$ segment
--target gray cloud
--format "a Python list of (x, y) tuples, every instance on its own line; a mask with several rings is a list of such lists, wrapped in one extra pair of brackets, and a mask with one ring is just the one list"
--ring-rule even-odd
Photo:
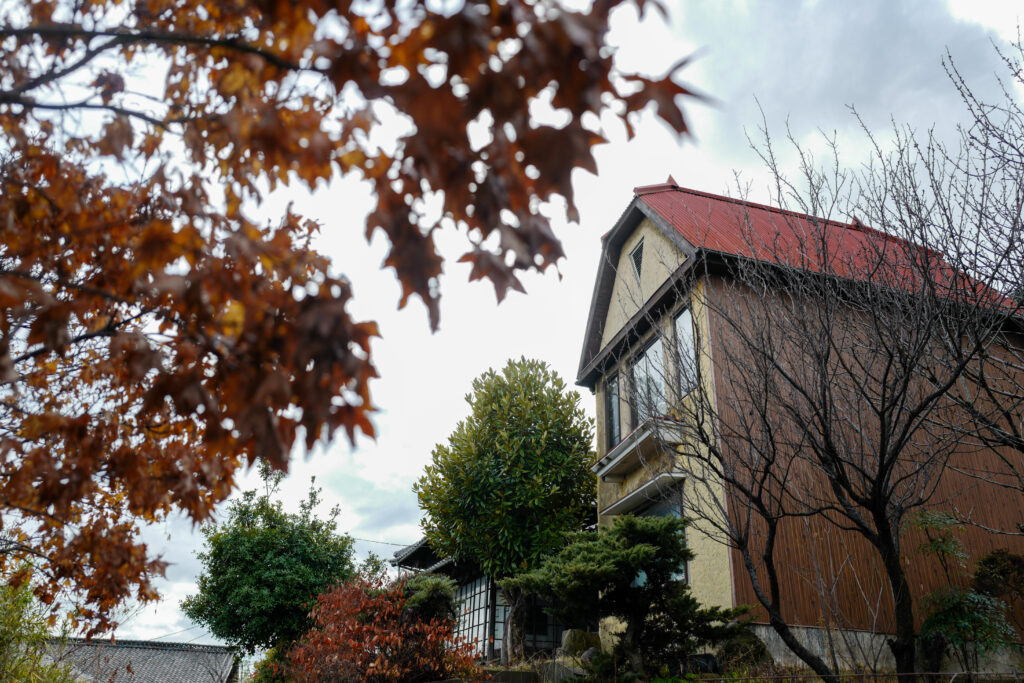
[(821, 128), (827, 131), (856, 127), (847, 105), (856, 106), (871, 129), (887, 129), (891, 119), (923, 129), (935, 124), (940, 129), (952, 128), (963, 113), (958, 98), (941, 65), (947, 49), (966, 78), (984, 92), (994, 92), (992, 74), (1001, 68), (991, 42), (992, 33), (980, 25), (954, 19), (940, 4), (927, 0), (894, 3), (886, 0), (867, 0), (855, 3), (741, 3), (737, 2), (687, 3), (679, 13), (679, 32), (691, 44), (705, 47), (695, 69), (700, 76), (699, 85), (722, 104), (711, 116), (717, 130), (707, 143), (738, 160), (745, 160), (743, 127), (754, 128), (760, 123), (753, 97), (758, 97), (771, 127), (779, 130), (787, 118), (797, 138)]

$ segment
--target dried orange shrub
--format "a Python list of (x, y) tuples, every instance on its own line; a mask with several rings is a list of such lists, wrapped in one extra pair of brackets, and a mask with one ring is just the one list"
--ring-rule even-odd
[[(0, 576), (30, 557), (46, 580), (36, 591), (45, 602), (72, 590), (81, 622), (95, 632), (111, 626), (111, 610), (129, 598), (154, 599), (152, 581), (165, 566), (138, 540), (138, 524), (181, 511), (199, 522), (232, 491), (238, 468), (261, 458), (284, 470), (294, 447), (344, 432), (373, 434), (368, 381), (375, 376), (369, 345), (377, 326), (352, 320), (346, 309), (351, 287), (309, 243), (319, 226), (289, 208), (275, 228), (256, 224), (245, 211), (280, 186), (312, 187), (351, 172), (371, 183), (378, 201), (366, 224), (367, 235), (383, 230), (391, 246), (386, 261), (402, 285), (401, 306), (414, 294), (424, 300), (436, 328), (442, 262), (433, 239), (441, 227), (466, 231), (473, 278), (489, 277), (501, 298), (523, 269), (547, 269), (563, 253), (539, 204), (561, 194), (575, 218), (570, 175), (573, 168), (595, 169), (591, 146), (603, 139), (595, 123), (603, 112), (624, 119), (654, 100), (660, 116), (679, 133), (687, 126), (673, 98), (688, 91), (670, 80), (616, 74), (605, 36), (609, 14), (622, 0), (599, 0), (583, 15), (541, 0), (467, 1), (456, 13), (437, 14), (432, 3), (349, 2), (342, 0), (39, 0), (0, 5), (0, 437)], [(412, 125), (386, 153), (376, 143), (381, 109), (401, 113)], [(529, 104), (543, 93), (570, 117), (561, 129), (531, 121)], [(490, 140), (470, 142), (467, 125), (491, 119)], [(427, 216), (421, 198), (442, 196), (443, 214)]]

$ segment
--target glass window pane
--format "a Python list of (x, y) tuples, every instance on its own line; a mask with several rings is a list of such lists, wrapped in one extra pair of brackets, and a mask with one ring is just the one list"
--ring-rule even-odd
[(667, 410), (665, 390), (665, 367), (662, 340), (658, 338), (634, 359), (632, 371), (633, 397), (633, 426), (635, 427), (648, 418), (656, 416), (663, 416)]
[(674, 320), (676, 352), (676, 364), (679, 377), (679, 383), (681, 395), (687, 395), (696, 385), (696, 353), (692, 314), (689, 308), (680, 312)]
[[(683, 485), (679, 484), (664, 492), (661, 497), (654, 501), (639, 512), (639, 516), (654, 517), (675, 517), (680, 518), (684, 517)], [(687, 564), (684, 561), (677, 571), (672, 578), (677, 581), (688, 582)], [(646, 576), (641, 572), (642, 576), (639, 576), (633, 585), (642, 586), (646, 583)]]

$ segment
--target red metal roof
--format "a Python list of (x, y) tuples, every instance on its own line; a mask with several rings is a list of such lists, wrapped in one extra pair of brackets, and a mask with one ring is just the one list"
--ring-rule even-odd
[(855, 219), (850, 223), (841, 223), (779, 208), (679, 187), (672, 182), (634, 188), (635, 195), (694, 247), (841, 277), (897, 285), (906, 290), (923, 281), (920, 275), (924, 267), (934, 275), (927, 280), (962, 287), (966, 280), (954, 276), (954, 270), (936, 253), (902, 239), (866, 226)]

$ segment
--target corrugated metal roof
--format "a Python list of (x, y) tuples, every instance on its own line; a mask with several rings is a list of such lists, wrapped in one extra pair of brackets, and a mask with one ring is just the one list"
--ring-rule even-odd
[(715, 251), (808, 270), (856, 278), (862, 275), (864, 265), (885, 262), (891, 265), (901, 262), (910, 271), (908, 259), (913, 252), (928, 253), (902, 240), (857, 222), (843, 223), (764, 205), (679, 187), (672, 182), (635, 188), (634, 193), (693, 246)]
[(115, 643), (105, 640), (68, 639), (64, 641), (55, 641), (50, 644), (49, 653), (53, 660), (71, 665), (73, 674), (79, 681), (102, 683), (110, 681), (117, 683), (226, 683), (237, 679), (234, 655), (227, 647), (155, 641), (120, 640)]
[(908, 291), (924, 289), (954, 300), (966, 295), (968, 301), (987, 298), (992, 307), (1016, 311), (1016, 305), (1001, 294), (952, 267), (940, 253), (901, 238), (867, 226), (857, 219), (844, 223), (765, 205), (679, 187), (671, 182), (634, 188), (635, 195), (694, 247), (847, 279), (864, 281)]
[(598, 361), (605, 356), (600, 342), (618, 256), (607, 252), (620, 248), (624, 231), (634, 229), (626, 218), (641, 213), (651, 217), (668, 236), (678, 235), (697, 252), (745, 258), (842, 279), (861, 281), (906, 292), (923, 292), (969, 303), (988, 300), (993, 308), (1015, 313), (1019, 308), (1000, 293), (954, 269), (942, 254), (901, 238), (867, 226), (855, 219), (847, 223), (681, 187), (670, 176), (668, 182), (634, 188), (634, 197), (611, 231), (602, 237), (603, 247), (576, 383), (593, 389)]

